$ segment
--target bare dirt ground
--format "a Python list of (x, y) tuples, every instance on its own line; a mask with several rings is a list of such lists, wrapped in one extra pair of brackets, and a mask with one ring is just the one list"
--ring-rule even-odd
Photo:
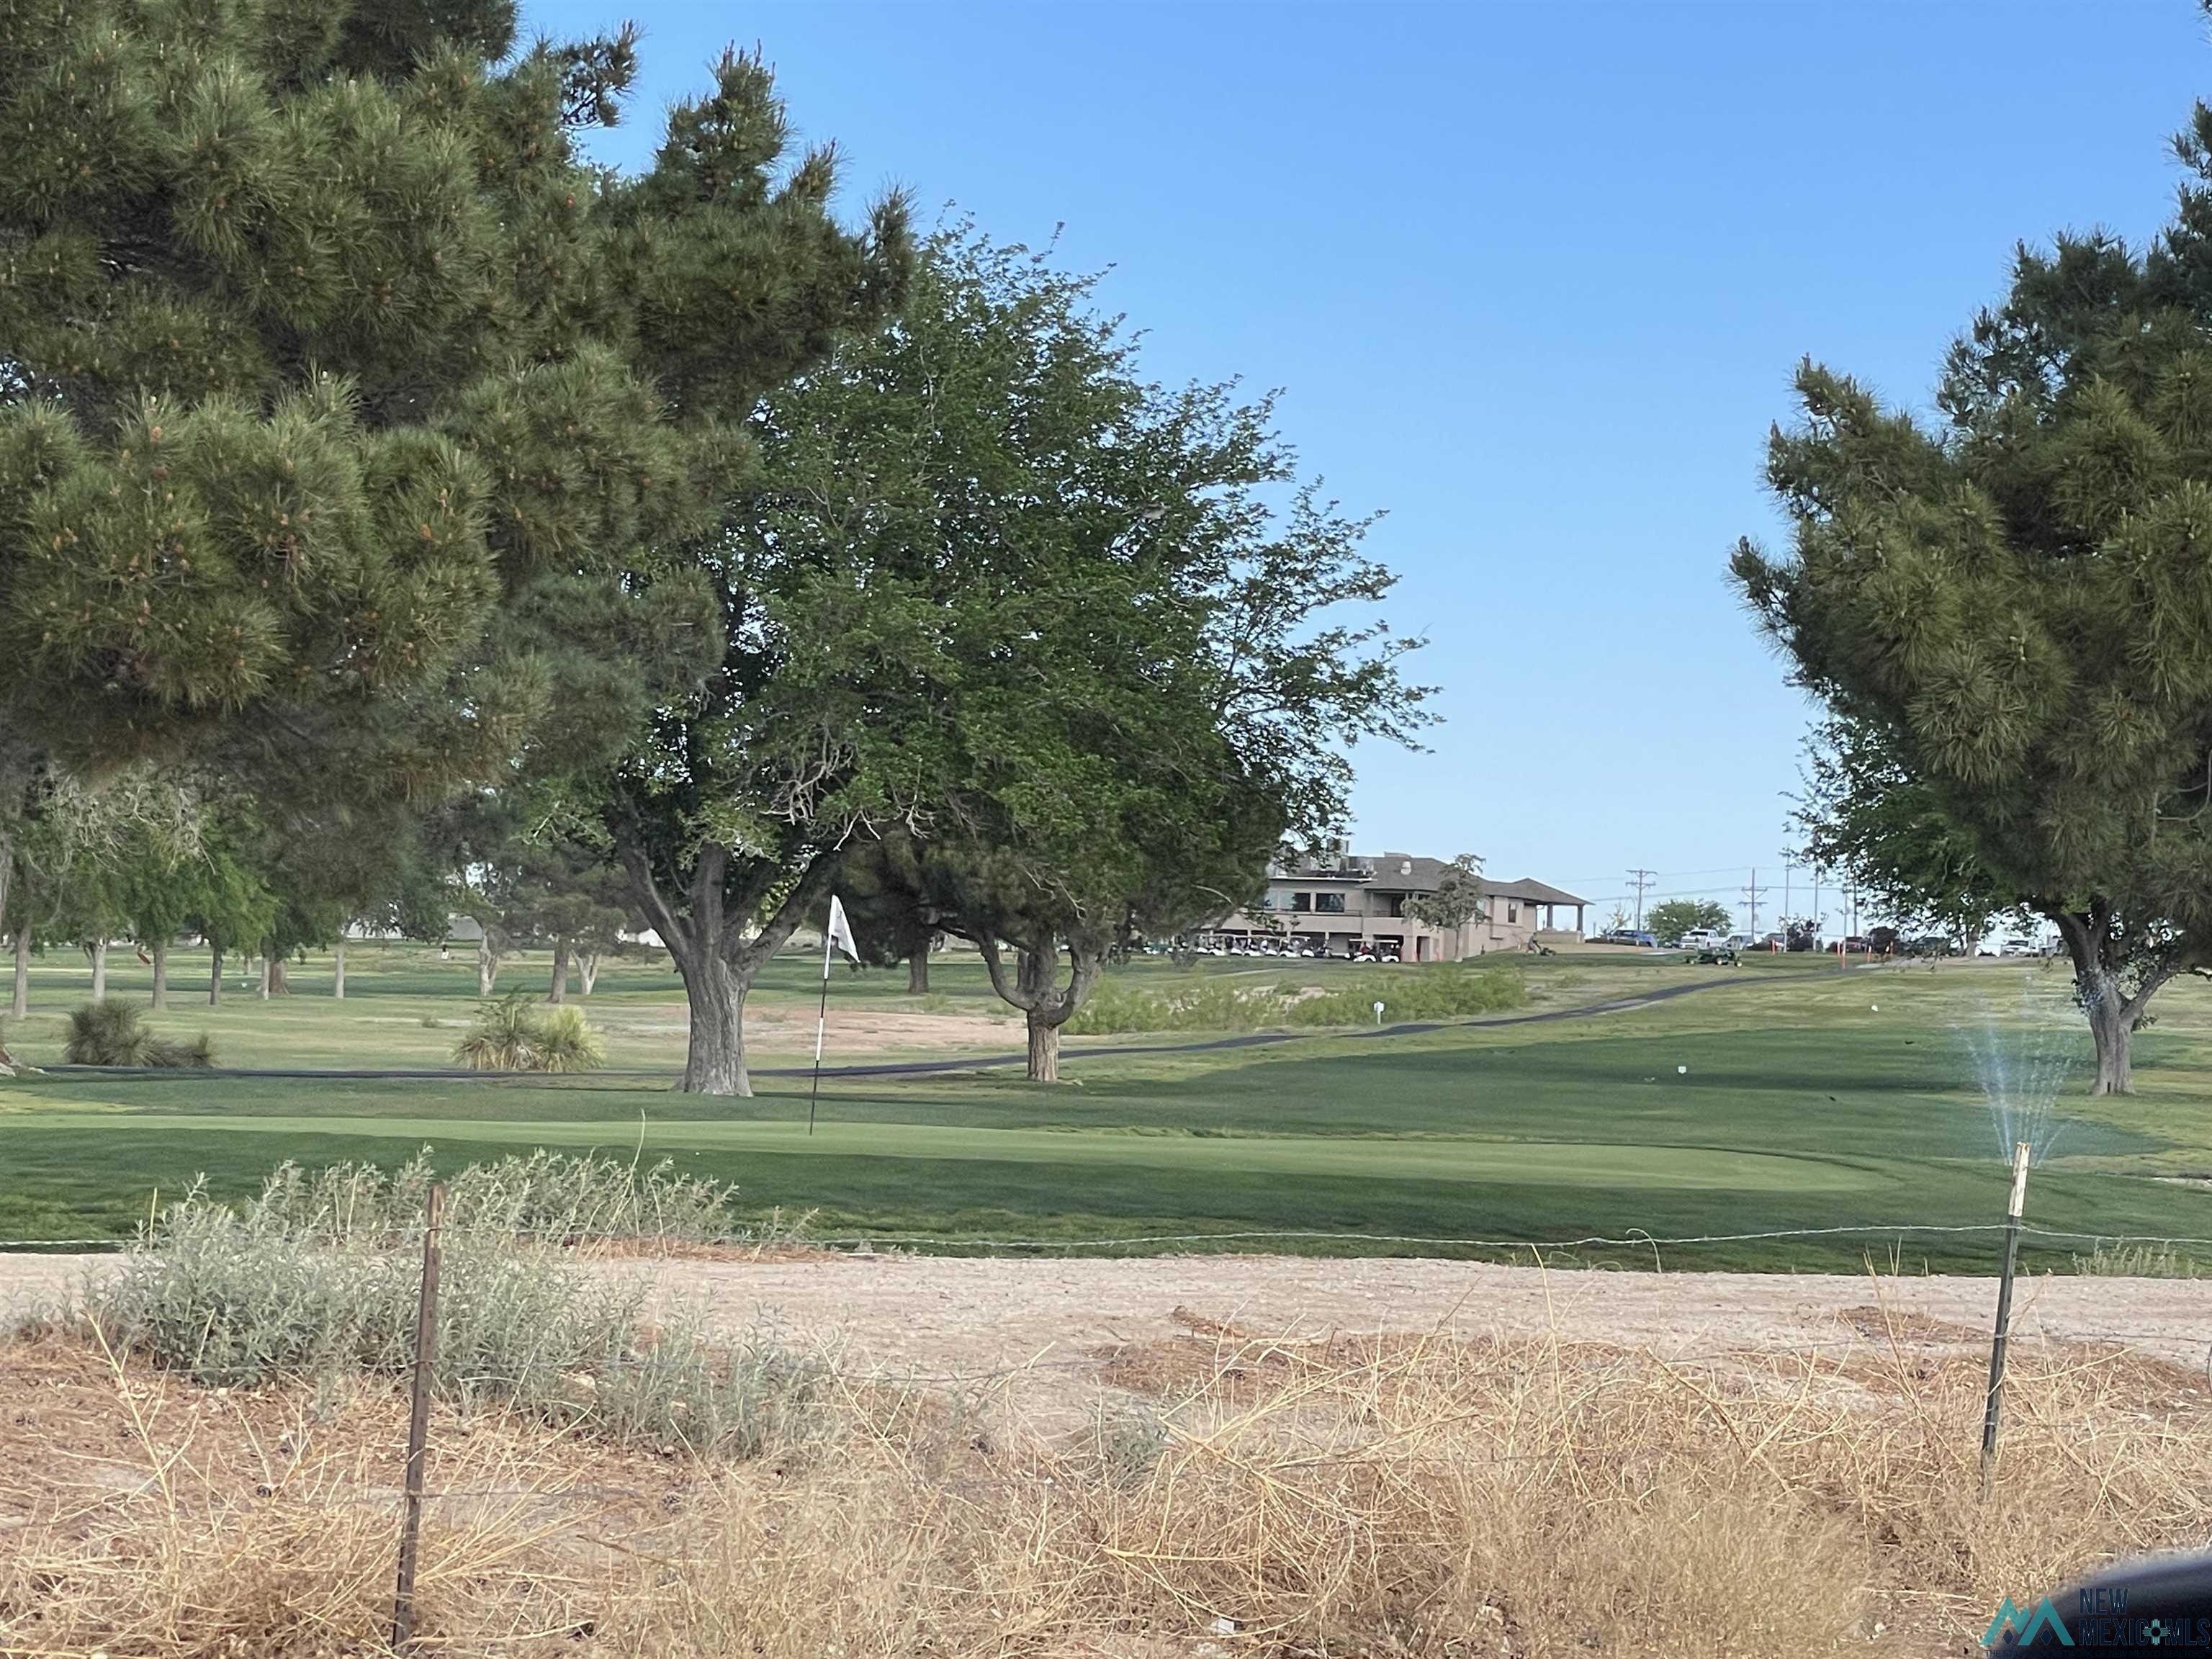
[[(610, 1264), (605, 1271), (649, 1274), (661, 1297), (700, 1306), (714, 1322), (733, 1332), (769, 1326), (804, 1340), (836, 1342), (854, 1360), (898, 1376), (975, 1381), (1012, 1370), (1018, 1393), (1048, 1412), (1096, 1397), (1118, 1352), (1224, 1327), (1252, 1337), (1303, 1340), (1376, 1332), (1452, 1331), (1462, 1335), (1554, 1336), (1559, 1340), (1648, 1349), (1668, 1359), (1697, 1360), (1761, 1352), (1842, 1352), (1880, 1345), (1947, 1352), (1986, 1346), (1996, 1294), (1993, 1279), (1952, 1277), (1566, 1271), (1413, 1259), (1321, 1259), (1257, 1255), (1000, 1261), (910, 1255), (817, 1253), (776, 1261), (686, 1260)], [(2015, 1292), (2014, 1332), (2019, 1342), (2106, 1343), (2134, 1348), (2212, 1378), (2212, 1282), (2057, 1276), (2025, 1279)], [(0, 1255), (0, 1316), (65, 1301), (70, 1287), (112, 1257)]]
[[(892, 1009), (837, 1007), (833, 1004), (826, 1018), (825, 1045), (830, 1053), (843, 1054), (890, 1053), (932, 1055), (1006, 1046), (1013, 1017), (977, 1012), (921, 1013)], [(813, 1008), (770, 1004), (756, 1005), (746, 1011), (747, 1044), (757, 1053), (811, 1052), (817, 1018)], [(619, 1037), (684, 1037), (689, 1028), (684, 1005), (676, 1003), (662, 1006), (629, 1006), (608, 1013), (598, 1022), (606, 1033)]]

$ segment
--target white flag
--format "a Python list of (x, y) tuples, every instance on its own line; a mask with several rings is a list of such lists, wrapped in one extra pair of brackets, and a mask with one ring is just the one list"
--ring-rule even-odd
[(825, 947), (833, 949), (857, 964), (860, 960), (858, 951), (845, 911), (839, 898), (833, 895), (830, 899)]

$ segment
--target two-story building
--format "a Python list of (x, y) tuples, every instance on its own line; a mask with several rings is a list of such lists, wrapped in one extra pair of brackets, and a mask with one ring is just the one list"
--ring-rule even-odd
[[(1268, 939), (1333, 956), (1395, 956), (1407, 962), (1449, 961), (1486, 953), (1581, 940), (1587, 900), (1537, 880), (1482, 880), (1482, 910), (1455, 930), (1438, 930), (1408, 915), (1408, 902), (1437, 888), (1448, 864), (1443, 860), (1395, 852), (1372, 856), (1334, 855), (1271, 866), (1264, 903), (1232, 914), (1209, 930), (1215, 939), (1233, 945)], [(1571, 929), (1559, 926), (1569, 909), (1574, 913)]]

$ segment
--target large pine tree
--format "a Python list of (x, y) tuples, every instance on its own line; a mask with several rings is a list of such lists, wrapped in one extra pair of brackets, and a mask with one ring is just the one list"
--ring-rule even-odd
[(2172, 225), (2142, 251), (2105, 235), (2063, 238), (2049, 253), (2021, 250), (2009, 295), (1954, 348), (1938, 394), (1945, 423), (1931, 430), (1845, 378), (1808, 363), (1798, 375), (1802, 423), (1772, 435), (1768, 475), (1795, 531), (1787, 557), (1740, 544), (1733, 566), (1744, 593), (1851, 747), (1820, 801), (1830, 846), (1872, 874), (1908, 909), (2028, 909), (2049, 918), (2064, 939), (2098, 1050), (2098, 1093), (2130, 1087), (2130, 1037), (2158, 990), (2178, 973), (2212, 969), (2212, 112), (2201, 106), (2178, 149), (2192, 172)]
[[(714, 516), (743, 454), (728, 420), (854, 325), (880, 316), (901, 282), (906, 237), (896, 203), (855, 234), (830, 216), (831, 155), (793, 156), (769, 76), (755, 58), (726, 57), (704, 96), (676, 107), (653, 167), (623, 179), (586, 164), (577, 129), (614, 119), (635, 65), (629, 37), (514, 52), (514, 8), (497, 0), (0, 0), (0, 729), (27, 750), (83, 769), (149, 755), (251, 781), (264, 803), (348, 801), (363, 813), (498, 769), (529, 742), (563, 688), (544, 651), (547, 630), (627, 573), (654, 569)], [(667, 582), (654, 627), (710, 623), (694, 587)]]

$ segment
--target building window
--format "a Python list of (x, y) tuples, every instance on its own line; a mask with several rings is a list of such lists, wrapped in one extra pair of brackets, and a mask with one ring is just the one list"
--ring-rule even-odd
[(1290, 908), (1295, 913), (1307, 913), (1312, 908), (1312, 894), (1304, 891), (1297, 891), (1290, 894)]
[(1346, 911), (1346, 896), (1343, 893), (1325, 891), (1314, 894), (1314, 910), (1320, 913), (1341, 914)]

